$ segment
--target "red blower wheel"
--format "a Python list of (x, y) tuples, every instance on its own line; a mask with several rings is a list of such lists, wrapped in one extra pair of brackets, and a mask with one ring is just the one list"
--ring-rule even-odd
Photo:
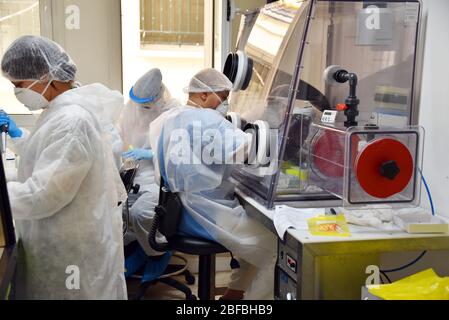
[[(312, 150), (312, 160), (315, 167), (324, 177), (331, 178), (340, 178), (344, 176), (345, 146), (345, 135), (332, 131), (324, 131), (317, 136), (314, 140)], [(353, 136), (352, 149), (352, 159), (354, 159), (357, 153), (358, 143), (361, 139), (357, 136)]]
[(354, 163), (354, 167), (358, 181), (363, 190), (370, 195), (377, 198), (384, 199), (392, 196), (404, 190), (408, 185), (412, 177), (414, 168), (413, 158), (409, 150), (404, 144), (397, 140), (390, 138), (380, 138), (368, 143), (358, 155)]

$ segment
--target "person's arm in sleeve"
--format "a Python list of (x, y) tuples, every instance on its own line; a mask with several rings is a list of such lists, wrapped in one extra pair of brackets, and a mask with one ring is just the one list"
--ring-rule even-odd
[(117, 168), (120, 169), (121, 163), (121, 156), (124, 148), (122, 139), (120, 135), (119, 131), (113, 124), (109, 124), (105, 129), (108, 139), (107, 138), (109, 146), (110, 144), (111, 149), (114, 159), (114, 163)]
[(43, 219), (51, 216), (67, 205), (73, 200), (92, 165), (95, 152), (92, 147), (87, 134), (86, 125), (77, 123), (73, 132), (60, 132), (50, 145), (43, 151), (35, 165), (32, 176), (23, 183), (15, 182), (8, 183), (8, 187), (11, 205), (14, 218), (18, 220), (35, 219)]
[(23, 128), (22, 129), (22, 136), (20, 137), (15, 138), (11, 138), (12, 143), (8, 145), (8, 148), (17, 155), (19, 155), (20, 156), (23, 152), (23, 147), (26, 142), (27, 141), (30, 134), (29, 131)]
[(233, 125), (227, 120), (224, 118), (219, 127), (219, 130), (225, 138), (224, 140), (223, 147), (224, 163), (231, 164), (242, 165), (248, 159), (252, 143), (253, 135), (250, 133), (246, 133), (239, 129), (235, 129)]
[(239, 164), (245, 163), (248, 159), (251, 151), (251, 148), (252, 142), (254, 138), (253, 134), (243, 132), (242, 130), (238, 129), (237, 133), (236, 131), (237, 138), (240, 142), (237, 147), (235, 151), (235, 157), (237, 160), (236, 162)]
[(29, 136), (29, 132), (25, 129), (18, 127), (14, 119), (2, 110), (0, 110), (0, 126), (8, 126), (8, 133), (13, 143), (9, 145), (9, 149), (10, 149), (15, 153), (20, 155), (22, 146)]

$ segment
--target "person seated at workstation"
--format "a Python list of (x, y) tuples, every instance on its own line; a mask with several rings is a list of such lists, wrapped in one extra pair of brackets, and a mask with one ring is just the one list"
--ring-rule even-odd
[[(175, 108), (165, 113), (153, 122), (150, 127), (151, 148), (159, 151), (155, 158), (156, 174), (161, 173), (171, 192), (178, 193), (185, 210), (179, 229), (180, 233), (190, 236), (197, 237), (220, 243), (238, 257), (240, 268), (233, 270), (230, 282), (222, 300), (254, 299), (273, 299), (274, 273), (277, 240), (275, 236), (258, 222), (250, 218), (235, 196), (234, 186), (229, 179), (234, 170), (244, 163), (232, 159), (245, 159), (251, 144), (251, 136), (238, 129), (225, 119), (228, 108), (227, 100), (233, 84), (221, 73), (213, 69), (204, 69), (193, 77), (185, 91), (189, 94), (188, 105)], [(213, 151), (207, 148), (213, 146)]]

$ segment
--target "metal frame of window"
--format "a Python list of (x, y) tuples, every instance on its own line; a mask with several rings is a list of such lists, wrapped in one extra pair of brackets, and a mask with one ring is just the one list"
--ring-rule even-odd
[[(141, 12), (141, 35), (142, 43), (146, 44), (179, 45), (195, 45), (199, 42), (194, 38), (201, 39), (207, 29), (208, 21), (208, 16), (204, 14), (204, 27), (201, 24), (203, 14), (201, 9), (204, 7), (206, 13), (213, 5), (213, 1), (201, 0), (172, 0), (168, 1), (146, 0), (140, 0)], [(146, 37), (150, 35), (157, 37), (158, 40), (154, 43)], [(148, 22), (146, 18), (151, 18)]]
[[(224, 67), (225, 61), (227, 56), (231, 50), (232, 23), (228, 14), (228, 9), (230, 5), (230, 0), (219, 0), (214, 2), (213, 20), (215, 17), (215, 13), (218, 11), (221, 15), (221, 20), (219, 26), (219, 30), (213, 30), (213, 39), (215, 39), (215, 33), (220, 32), (221, 47), (220, 48), (219, 57), (215, 57), (215, 43), (212, 44), (212, 47), (214, 55), (212, 60), (213, 62), (213, 67), (221, 71)], [(214, 21), (213, 23), (214, 27), (215, 25)]]

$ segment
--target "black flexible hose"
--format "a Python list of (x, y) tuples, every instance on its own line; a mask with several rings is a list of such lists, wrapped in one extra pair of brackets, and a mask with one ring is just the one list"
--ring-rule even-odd
[(169, 251), (171, 248), (169, 244), (168, 243), (164, 243), (162, 244), (157, 242), (156, 240), (156, 236), (161, 218), (160, 213), (156, 212), (161, 209), (157, 208), (155, 209), (156, 213), (154, 217), (152, 226), (149, 235), (148, 241), (151, 248), (157, 251), (162, 252)]

